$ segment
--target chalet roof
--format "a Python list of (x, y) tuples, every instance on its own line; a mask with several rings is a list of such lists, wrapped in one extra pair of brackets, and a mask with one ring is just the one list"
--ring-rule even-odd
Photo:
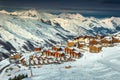
[(68, 40), (68, 42), (74, 42), (72, 40)]
[(109, 41), (113, 40), (112, 39), (112, 37), (108, 36), (107, 36), (102, 39), (105, 39)]
[(69, 49), (74, 49), (74, 51), (79, 52), (80, 52), (80, 49), (76, 47), (72, 47)]
[(53, 56), (49, 56), (46, 58), (55, 58)]
[(99, 39), (98, 39), (94, 39), (98, 42), (102, 41)]
[(62, 54), (66, 52), (63, 51), (59, 51), (58, 53)]
[(85, 42), (83, 42), (79, 41), (79, 44), (85, 44)]
[(50, 49), (48, 50), (53, 53), (57, 51)]
[(62, 48), (63, 50), (65, 46), (63, 46), (53, 45), (57, 48)]
[(120, 40), (120, 37), (116, 36), (116, 37), (113, 38)]
[(20, 54), (18, 53), (15, 53), (11, 54), (11, 56), (14, 56)]
[(93, 45), (96, 47), (101, 47), (101, 45), (97, 44), (98, 45)]
[(26, 55), (25, 53), (20, 59), (21, 61), (24, 57), (26, 61), (27, 60), (28, 60), (30, 56), (34, 55), (36, 53), (32, 52)]
[(76, 53), (79, 53), (81, 51), (75, 51), (77, 50), (73, 51)]
[(49, 50), (49, 48), (48, 47), (44, 47), (43, 50)]

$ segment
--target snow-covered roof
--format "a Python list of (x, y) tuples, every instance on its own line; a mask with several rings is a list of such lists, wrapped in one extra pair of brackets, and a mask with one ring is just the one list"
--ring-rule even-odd
[(112, 39), (112, 37), (108, 36), (107, 36), (103, 38), (109, 41), (113, 40)]
[(24, 54), (20, 59), (20, 60), (24, 58), (26, 59), (24, 60), (28, 60), (30, 56), (31, 56), (35, 54), (34, 52), (30, 52), (29, 54)]
[(120, 40), (120, 37), (119, 36), (117, 36), (113, 38)]
[(66, 52), (63, 51), (58, 51), (58, 53), (62, 54)]
[(68, 40), (68, 42), (74, 42), (72, 40)]
[(96, 47), (101, 47), (101, 45), (97, 44), (98, 45), (93, 45)]
[(50, 49), (46, 50), (52, 52), (53, 52), (53, 53), (57, 51)]
[(76, 50), (73, 52), (78, 53), (81, 51)]

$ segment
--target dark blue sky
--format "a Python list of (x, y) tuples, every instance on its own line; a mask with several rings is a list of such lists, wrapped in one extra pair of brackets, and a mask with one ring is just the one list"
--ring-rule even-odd
[(0, 7), (24, 7), (39, 8), (72, 8), (87, 9), (109, 9), (113, 10), (116, 9), (120, 9), (120, 0), (0, 0)]
[(16, 11), (16, 7), (18, 9), (24, 9), (22, 8), (27, 9), (32, 8), (46, 10), (48, 9), (56, 11), (54, 10), (69, 10), (75, 12), (80, 12), (81, 14), (96, 16), (98, 17), (98, 15), (101, 16), (106, 16), (104, 17), (109, 16), (107, 17), (115, 16), (119, 16), (120, 18), (120, 0), (0, 0), (0, 10), (3, 9), (7, 9), (11, 10), (15, 9)]

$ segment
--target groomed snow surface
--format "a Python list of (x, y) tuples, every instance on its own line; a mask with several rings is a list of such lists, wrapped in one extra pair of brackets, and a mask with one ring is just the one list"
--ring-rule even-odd
[[(98, 53), (89, 53), (87, 50), (85, 53), (81, 53), (84, 55), (81, 58), (76, 60), (77, 61), (71, 62), (66, 62), (62, 64), (56, 64), (44, 65), (39, 68), (32, 68), (33, 73), (33, 77), (31, 77), (23, 80), (120, 80), (120, 62), (119, 64), (120, 58), (120, 45), (118, 45), (114, 47), (109, 47), (103, 48), (103, 51), (97, 54)], [(16, 73), (11, 75), (12, 77), (14, 76), (22, 73), (27, 74), (30, 76), (30, 70), (26, 69), (24, 71), (24, 66), (21, 71), (16, 72)], [(6, 73), (3, 77), (2, 75), (2, 80), (7, 80), (8, 78), (8, 76), (6, 76)], [(72, 66), (71, 68), (67, 69), (64, 67), (69, 65)]]

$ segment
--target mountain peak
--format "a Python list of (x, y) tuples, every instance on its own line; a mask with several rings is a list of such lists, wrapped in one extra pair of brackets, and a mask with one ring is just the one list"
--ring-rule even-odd
[(59, 15), (59, 17), (71, 19), (84, 19), (84, 15), (83, 17), (82, 15), (78, 13), (75, 14), (63, 13)]
[(1, 14), (5, 14), (15, 16), (22, 16), (26, 17), (24, 16), (29, 17), (38, 17), (39, 13), (38, 11), (34, 9), (32, 9), (28, 10), (18, 11), (10, 12), (3, 10), (0, 11)]
[(21, 16), (34, 17), (38, 17), (39, 14), (37, 10), (33, 9), (30, 10), (20, 11), (13, 12), (11, 13), (12, 15)]

